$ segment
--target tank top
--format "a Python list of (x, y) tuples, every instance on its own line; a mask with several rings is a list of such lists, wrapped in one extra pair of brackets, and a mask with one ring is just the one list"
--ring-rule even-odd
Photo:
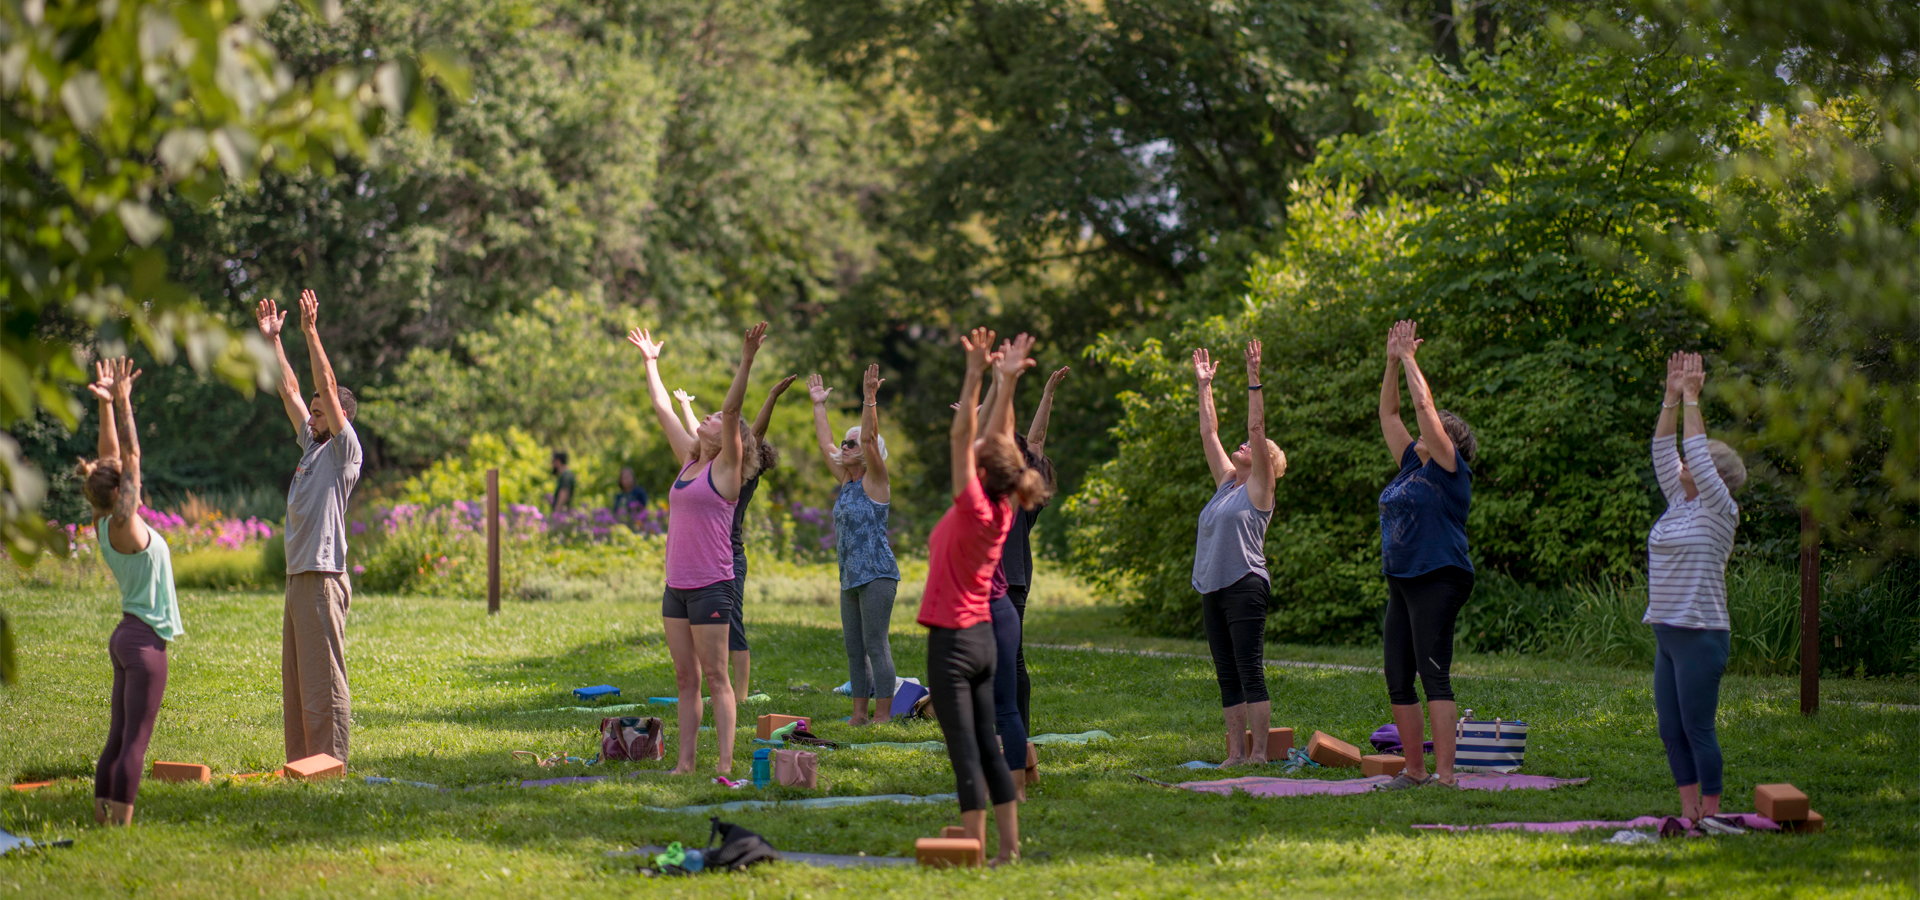
[(132, 615), (149, 625), (161, 639), (171, 642), (184, 633), (176, 595), (169, 546), (157, 530), (148, 527), (149, 542), (145, 549), (135, 554), (123, 554), (112, 548), (108, 533), (110, 515), (97, 520), (95, 524), (102, 558), (114, 575), (120, 588), (123, 613)]
[(852, 590), (880, 578), (900, 580), (901, 576), (887, 534), (889, 504), (875, 502), (864, 490), (863, 479), (857, 479), (842, 485), (833, 508), (836, 544), (842, 590)]
[(1272, 583), (1264, 553), (1265, 533), (1273, 511), (1258, 511), (1250, 501), (1246, 486), (1228, 478), (1200, 513), (1192, 581), (1193, 587), (1202, 594), (1220, 590), (1233, 584), (1250, 573)]
[[(688, 590), (734, 579), (731, 527), (737, 502), (724, 499), (713, 484), (710, 461), (690, 479), (675, 481), (668, 495), (668, 531), (665, 552), (665, 576), (668, 587)], [(683, 478), (693, 462), (680, 471)]]

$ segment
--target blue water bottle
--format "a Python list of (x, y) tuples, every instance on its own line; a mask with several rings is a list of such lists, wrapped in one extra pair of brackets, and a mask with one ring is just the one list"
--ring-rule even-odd
[(771, 780), (771, 762), (770, 758), (771, 750), (767, 748), (762, 748), (754, 750), (751, 766), (751, 781), (756, 788), (765, 788)]

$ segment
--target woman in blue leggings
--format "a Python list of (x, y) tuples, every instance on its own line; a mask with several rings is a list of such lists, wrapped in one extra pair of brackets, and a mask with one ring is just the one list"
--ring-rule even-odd
[[(1656, 477), (1669, 506), (1649, 534), (1649, 605), (1643, 621), (1654, 629), (1657, 644), (1654, 691), (1660, 734), (1681, 799), (1684, 817), (1715, 831), (1722, 788), (1722, 756), (1715, 730), (1719, 685), (1730, 654), (1730, 623), (1726, 607), (1725, 569), (1739, 521), (1739, 507), (1731, 496), (1747, 479), (1743, 461), (1729, 445), (1707, 439), (1697, 400), (1705, 377), (1699, 354), (1676, 353), (1669, 359), (1666, 392), (1651, 448)], [(1676, 411), (1684, 413), (1684, 460), (1674, 444)]]

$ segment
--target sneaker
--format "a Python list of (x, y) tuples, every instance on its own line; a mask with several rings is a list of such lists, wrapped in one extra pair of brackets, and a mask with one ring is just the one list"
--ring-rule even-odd
[(1400, 791), (1413, 788), (1422, 787), (1435, 782), (1434, 776), (1429, 775), (1422, 779), (1415, 779), (1408, 776), (1404, 772), (1394, 776), (1389, 782), (1375, 786), (1373, 790), (1378, 791)]
[(1706, 816), (1701, 819), (1697, 827), (1708, 834), (1713, 835), (1728, 836), (1746, 833), (1746, 829), (1736, 820), (1719, 816)]

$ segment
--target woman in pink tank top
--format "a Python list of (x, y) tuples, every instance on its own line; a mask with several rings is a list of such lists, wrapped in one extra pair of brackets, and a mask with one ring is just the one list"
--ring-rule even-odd
[(690, 432), (674, 413), (657, 368), (663, 341), (654, 341), (647, 329), (634, 329), (627, 338), (642, 352), (653, 408), (681, 468), (669, 493), (668, 534), (665, 553), (665, 588), (662, 605), (663, 628), (674, 668), (678, 700), (678, 761), (671, 774), (689, 774), (695, 769), (698, 735), (703, 715), (700, 684), (703, 673), (712, 701), (719, 755), (714, 770), (723, 775), (731, 772), (737, 713), (736, 699), (728, 676), (728, 639), (732, 610), (738, 602), (730, 530), (742, 483), (752, 475), (745, 467), (757, 464), (759, 454), (742, 452), (750, 436), (740, 414), (753, 360), (768, 328), (764, 321), (745, 332), (742, 358), (720, 413), (710, 416)]

